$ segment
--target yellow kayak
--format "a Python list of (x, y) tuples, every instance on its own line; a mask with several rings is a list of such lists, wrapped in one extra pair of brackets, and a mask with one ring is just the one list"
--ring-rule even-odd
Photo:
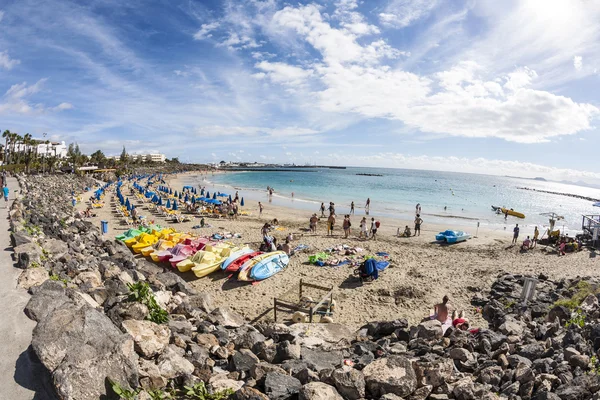
[(525, 218), (525, 214), (515, 211), (511, 209), (501, 208), (501, 212), (504, 214), (506, 214), (520, 218)]
[(241, 266), (239, 270), (238, 277), (238, 281), (249, 281), (253, 280), (248, 276), (253, 267), (259, 262), (274, 255), (282, 253), (285, 253), (281, 251), (277, 251), (275, 252), (270, 252), (259, 255), (248, 261)]
[(154, 245), (146, 247), (141, 250), (141, 254), (145, 257), (152, 256), (150, 255), (156, 251), (166, 250), (172, 247), (176, 244), (174, 242), (166, 240), (160, 240)]
[[(191, 270), (196, 264), (201, 262), (207, 252), (203, 250), (199, 250), (201, 251), (196, 252), (192, 257), (185, 259), (176, 264), (177, 267), (180, 272), (187, 272)], [(210, 253), (213, 254), (215, 253)]]
[(220, 265), (224, 259), (220, 256), (216, 254), (211, 252), (204, 253), (204, 255), (200, 263), (196, 263), (192, 269), (193, 273), (199, 278), (201, 278), (214, 272), (220, 269)]
[(155, 244), (159, 240), (157, 236), (153, 235), (147, 235), (140, 240), (135, 244), (132, 245), (131, 248), (135, 253), (139, 253), (144, 249), (149, 246), (151, 246)]

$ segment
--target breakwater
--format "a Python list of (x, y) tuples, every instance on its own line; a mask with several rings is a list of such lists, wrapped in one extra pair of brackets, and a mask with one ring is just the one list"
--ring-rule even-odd
[(32, 340), (32, 348), (50, 376), (55, 394), (60, 399), (138, 398), (143, 400), (208, 398), (202, 391), (236, 400), (407, 399), (590, 399), (600, 388), (596, 353), (600, 348), (600, 308), (597, 295), (600, 291), (598, 278), (553, 281), (540, 274), (535, 296), (526, 306), (519, 304), (524, 276), (500, 274), (489, 290), (474, 293), (473, 302), (490, 326), (474, 331), (449, 328), (444, 332), (439, 321), (429, 320), (412, 327), (402, 318), (391, 321), (371, 321), (355, 332), (339, 323), (283, 325), (266, 321), (252, 324), (228, 307), (216, 307), (210, 296), (195, 290), (166, 264), (157, 264), (135, 256), (121, 241), (103, 240), (100, 229), (74, 213), (69, 201), (71, 189), (79, 193), (93, 183), (77, 177), (21, 177), (22, 199), (15, 201), (10, 211), (14, 252), (18, 267), (24, 269), (18, 283), (33, 294), (24, 312), (37, 323)]
[(569, 193), (550, 191), (537, 189), (533, 188), (523, 187), (517, 187), (517, 189), (537, 192), (557, 195), (569, 197), (594, 202), (600, 201), (600, 199), (584, 196)]

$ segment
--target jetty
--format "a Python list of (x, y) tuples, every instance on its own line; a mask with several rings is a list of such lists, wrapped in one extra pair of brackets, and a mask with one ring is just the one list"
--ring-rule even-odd
[(381, 174), (376, 174), (362, 173), (358, 173), (355, 175), (360, 176), (368, 176), (379, 177), (383, 177), (383, 175)]
[(543, 190), (533, 188), (523, 187), (517, 187), (517, 189), (524, 190), (533, 191), (543, 193), (558, 195), (563, 196), (580, 199), (595, 202), (600, 200), (596, 198), (594, 198), (568, 193)]

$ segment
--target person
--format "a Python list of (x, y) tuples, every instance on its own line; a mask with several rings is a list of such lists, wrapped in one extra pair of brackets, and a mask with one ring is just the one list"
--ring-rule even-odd
[(348, 238), (350, 234), (351, 221), (350, 223), (350, 217), (349, 215), (345, 215), (343, 223), (343, 227), (345, 236), (343, 237)]
[(286, 237), (286, 239), (288, 242), (292, 242), (294, 239), (292, 232), (290, 232)]
[(519, 234), (520, 229), (517, 223), (515, 227), (513, 230), (513, 237), (512, 244), (516, 244)]
[(330, 215), (327, 222), (328, 224), (328, 232), (327, 234), (328, 236), (333, 235), (333, 231), (335, 223), (335, 214), (330, 214)]
[(329, 209), (329, 213), (330, 215), (334, 215), (335, 213), (335, 207), (333, 202), (330, 202)]
[(562, 256), (566, 255), (565, 249), (566, 247), (566, 239), (564, 238), (562, 238), (559, 245), (559, 250), (558, 254), (559, 256), (563, 255)]
[(508, 214), (508, 210), (505, 210), (505, 215), (504, 219), (507, 220)]
[(321, 213), (321, 217), (325, 217), (324, 211), (325, 213), (325, 207), (323, 202), (322, 201), (320, 209)]
[(421, 219), (420, 214), (417, 214), (415, 218), (414, 223), (415, 227), (414, 228), (414, 236), (417, 236), (417, 232), (418, 232), (418, 236), (420, 236), (420, 231), (421, 225), (423, 222), (422, 217)]
[(450, 311), (449, 298), (447, 295), (443, 295), (442, 302), (434, 305), (434, 313), (431, 317), (431, 319), (436, 319), (443, 324), (449, 320)]
[(360, 223), (360, 229), (359, 238), (363, 238), (364, 237), (365, 239), (368, 238), (367, 229), (367, 224), (366, 217), (363, 217)]
[(262, 238), (267, 237), (271, 227), (270, 227), (269, 223), (265, 223), (261, 229), (261, 235), (264, 237)]
[(5, 184), (3, 188), (3, 192), (5, 201), (5, 208), (8, 207), (9, 195), (10, 190), (9, 189), (7, 185)]
[(447, 206), (444, 206), (444, 211), (448, 210), (447, 209)]
[(371, 238), (375, 240), (378, 227), (377, 223), (373, 217), (371, 220), (371, 225), (370, 229), (371, 233)]
[(203, 216), (200, 221), (200, 224), (201, 228), (204, 228), (205, 224), (205, 219)]
[(236, 203), (239, 199), (239, 195), (238, 191), (236, 191), (235, 196), (234, 202), (235, 201)]
[(310, 230), (312, 233), (316, 233), (316, 229), (318, 220), (317, 214), (315, 212), (310, 219), (309, 222)]
[(292, 250), (290, 244), (290, 240), (286, 238), (285, 242), (281, 247), (281, 251), (284, 251), (288, 256), (292, 255)]
[(259, 216), (261, 216), (263, 211), (263, 206), (261, 202), (258, 202), (259, 210)]
[(277, 218), (274, 218), (271, 223), (271, 225), (276, 227), (279, 226), (279, 222)]
[(354, 215), (355, 211), (355, 205), (354, 201), (351, 202), (350, 213), (352, 215)]
[(237, 202), (234, 202), (233, 205), (233, 213), (234, 219), (237, 219), (239, 214), (239, 210)]
[(410, 237), (411, 235), (411, 231), (408, 225), (406, 225), (404, 230), (402, 234), (400, 232), (400, 228), (398, 228), (397, 232), (397, 236), (402, 237)]
[[(137, 222), (138, 218), (138, 213), (137, 208), (133, 207), (132, 206), (131, 214), (132, 220), (135, 222)], [(91, 206), (90, 209), (91, 211)]]
[(417, 203), (416, 208), (416, 213), (417, 215), (421, 213), (421, 207), (420, 203)]
[(281, 249), (281, 248), (282, 247), (277, 245), (277, 240), (274, 236), (271, 243), (271, 247), (270, 251), (272, 252), (277, 251)]
[(532, 244), (531, 248), (535, 248), (537, 244), (539, 236), (539, 231), (537, 226), (535, 226), (534, 233), (533, 237)]
[(529, 250), (531, 247), (531, 241), (529, 236), (527, 236), (527, 237), (523, 242), (523, 243), (521, 247), (522, 250)]
[(370, 198), (368, 198), (365, 205), (365, 211), (368, 216), (370, 209)]

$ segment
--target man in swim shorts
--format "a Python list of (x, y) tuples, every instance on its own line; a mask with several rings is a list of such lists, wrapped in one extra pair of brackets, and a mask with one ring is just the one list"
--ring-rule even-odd
[(417, 232), (418, 232), (418, 236), (420, 236), (420, 229), (421, 225), (423, 222), (422, 217), (421, 219), (420, 214), (417, 214), (414, 221), (415, 228), (414, 229), (414, 235), (412, 236), (417, 236)]

